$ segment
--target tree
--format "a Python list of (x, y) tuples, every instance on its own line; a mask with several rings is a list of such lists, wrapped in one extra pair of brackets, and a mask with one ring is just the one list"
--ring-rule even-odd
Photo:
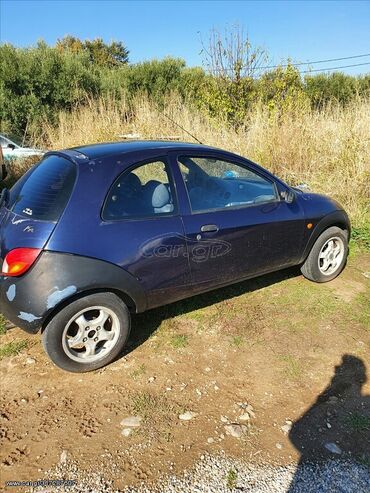
[(260, 78), (257, 83), (257, 88), (258, 100), (269, 106), (270, 110), (281, 112), (287, 109), (291, 110), (300, 110), (306, 108), (309, 104), (307, 96), (304, 90), (302, 79), (298, 69), (288, 61), (287, 66), (280, 66), (272, 70), (265, 72)]
[(71, 51), (69, 52), (75, 53), (79, 53), (83, 51), (84, 47), (83, 42), (79, 39), (75, 37), (68, 35), (61, 39), (58, 39), (56, 45), (56, 49), (60, 52)]
[(82, 41), (79, 39), (69, 35), (57, 40), (56, 46), (57, 50), (64, 52), (67, 51), (74, 53), (86, 52), (89, 55), (90, 61), (93, 65), (110, 68), (118, 67), (128, 63), (129, 50), (124, 46), (122, 42), (113, 41), (109, 44), (105, 43), (102, 38), (97, 38), (91, 41), (89, 40)]
[(213, 28), (210, 33), (207, 46), (201, 39), (202, 47), (201, 55), (204, 54), (203, 64), (210, 74), (216, 77), (234, 82), (240, 82), (244, 77), (251, 78), (258, 77), (261, 71), (261, 66), (267, 62), (267, 53), (260, 47), (253, 47), (248, 36), (238, 24), (230, 28), (226, 28), (223, 34)]
[(223, 34), (214, 29), (210, 33), (207, 45), (202, 41), (203, 64), (209, 74), (204, 94), (204, 102), (208, 106), (210, 113), (216, 116), (224, 116), (232, 125), (237, 126), (242, 123), (247, 111), (254, 96), (254, 80), (259, 74), (262, 66), (267, 60), (267, 55), (261, 47), (253, 47), (248, 36), (244, 34), (243, 29), (237, 25), (229, 29), (225, 29)]

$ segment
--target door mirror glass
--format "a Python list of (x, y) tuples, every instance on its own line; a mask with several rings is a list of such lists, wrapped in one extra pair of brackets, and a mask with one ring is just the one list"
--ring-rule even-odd
[(292, 190), (289, 190), (281, 192), (281, 197), (284, 201), (288, 203), (292, 203), (294, 201), (295, 197), (295, 195), (293, 191)]

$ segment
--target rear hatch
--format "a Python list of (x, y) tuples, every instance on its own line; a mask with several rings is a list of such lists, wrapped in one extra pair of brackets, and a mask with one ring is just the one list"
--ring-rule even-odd
[(8, 252), (17, 248), (30, 248), (43, 249), (52, 233), (68, 202), (76, 179), (77, 172), (76, 165), (71, 161), (58, 155), (49, 154), (41, 162), (26, 173), (13, 187), (10, 191), (7, 201), (0, 206), (0, 268)]

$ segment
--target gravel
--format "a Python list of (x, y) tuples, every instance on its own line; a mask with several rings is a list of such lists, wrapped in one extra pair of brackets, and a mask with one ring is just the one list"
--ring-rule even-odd
[[(323, 463), (281, 466), (261, 465), (256, 466), (223, 456), (205, 456), (197, 463), (195, 467), (179, 477), (171, 476), (154, 486), (143, 485), (136, 488), (128, 487), (121, 491), (125, 493), (229, 493), (231, 492), (279, 493), (368, 493), (370, 489), (370, 469), (355, 462), (336, 459), (329, 460)], [(52, 471), (45, 475), (49, 477), (75, 479), (78, 484), (68, 488), (53, 488), (53, 491), (67, 491), (71, 493), (117, 493), (110, 482), (103, 479), (103, 475), (79, 472), (75, 464), (67, 462), (58, 466)], [(37, 488), (31, 492), (44, 493), (50, 490)], [(227, 481), (231, 474), (234, 479), (232, 489)]]

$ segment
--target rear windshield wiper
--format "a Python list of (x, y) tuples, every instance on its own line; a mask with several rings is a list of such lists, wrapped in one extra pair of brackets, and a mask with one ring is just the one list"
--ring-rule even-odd
[(5, 207), (8, 205), (9, 201), (9, 190), (6, 188), (5, 188), (1, 191), (0, 196), (0, 207), (5, 206)]

